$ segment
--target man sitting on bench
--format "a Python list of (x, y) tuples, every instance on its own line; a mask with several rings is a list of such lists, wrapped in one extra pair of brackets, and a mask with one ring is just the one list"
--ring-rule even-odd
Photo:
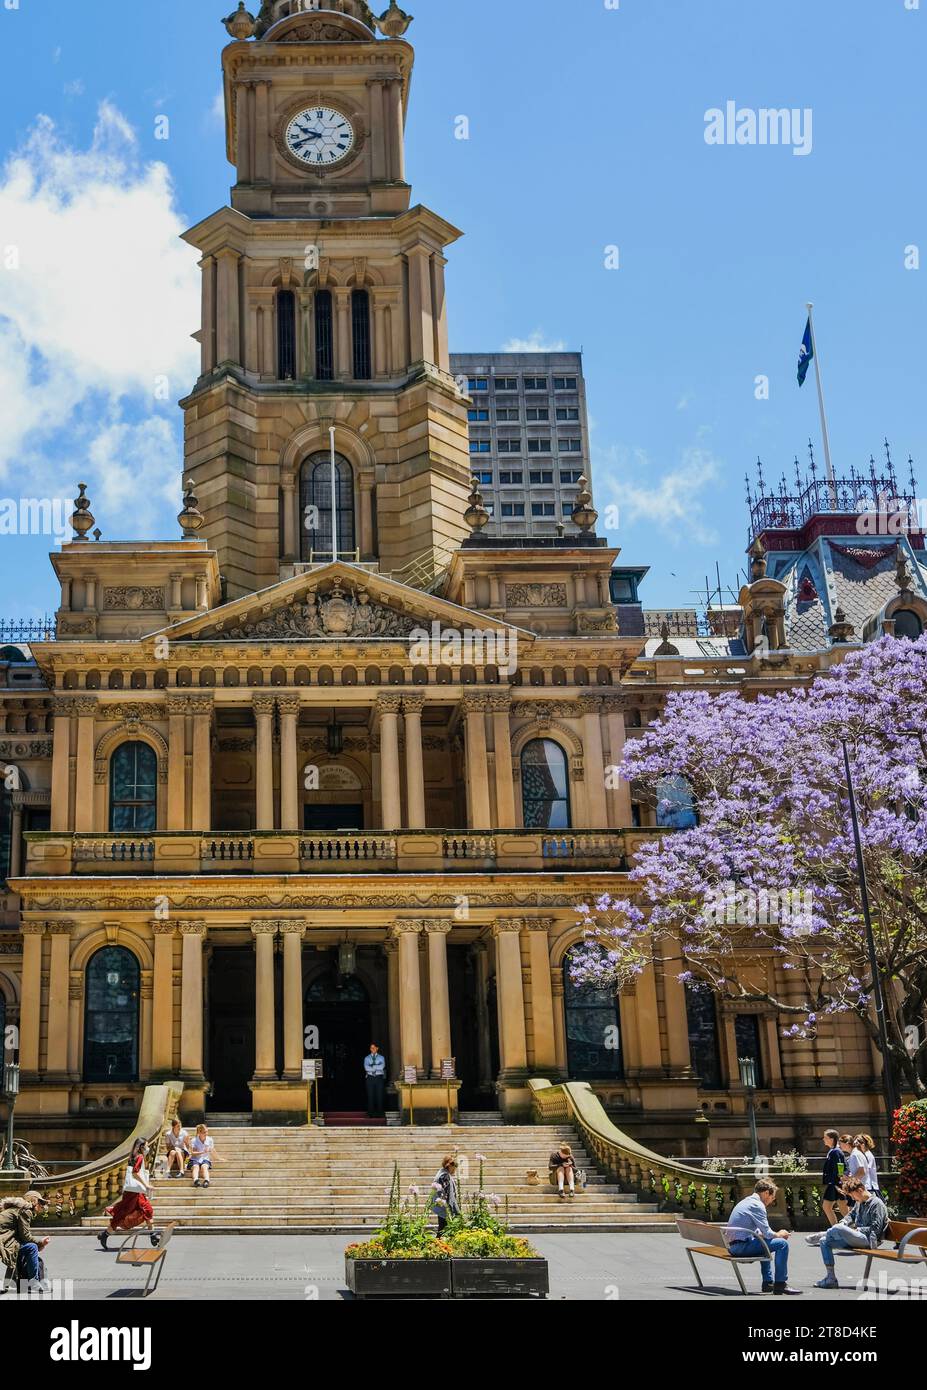
[(797, 1295), (803, 1292), (788, 1286), (789, 1232), (785, 1229), (773, 1233), (765, 1210), (774, 1203), (778, 1191), (776, 1184), (769, 1179), (763, 1178), (756, 1182), (753, 1195), (744, 1199), (736, 1205), (726, 1225), (729, 1234), (728, 1247), (734, 1256), (758, 1256), (764, 1253), (761, 1236), (772, 1253), (775, 1263), (775, 1276), (768, 1259), (761, 1260), (762, 1292), (778, 1295)]

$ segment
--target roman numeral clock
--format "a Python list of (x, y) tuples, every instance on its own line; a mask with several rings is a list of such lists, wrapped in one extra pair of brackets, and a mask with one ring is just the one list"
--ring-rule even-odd
[(350, 156), (357, 143), (355, 129), (350, 118), (341, 111), (329, 105), (317, 105), (300, 110), (287, 122), (283, 138), (286, 152), (293, 159), (314, 169), (327, 169), (339, 165)]

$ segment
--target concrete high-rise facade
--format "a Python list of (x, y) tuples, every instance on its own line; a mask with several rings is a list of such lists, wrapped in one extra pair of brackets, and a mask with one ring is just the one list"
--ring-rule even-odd
[(490, 517), (484, 533), (494, 537), (577, 535), (578, 529), (571, 520), (580, 475), (592, 482), (582, 354), (573, 352), (523, 352), (515, 353), (451, 353), (451, 371), (470, 398), (468, 413), (470, 462)]

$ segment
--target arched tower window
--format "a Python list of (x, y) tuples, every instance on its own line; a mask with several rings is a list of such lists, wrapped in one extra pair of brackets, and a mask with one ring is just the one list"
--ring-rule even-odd
[(618, 1078), (623, 1074), (619, 1017), (616, 998), (610, 990), (573, 982), (570, 973), (572, 951), (567, 953), (564, 962), (564, 1002), (567, 1048), (568, 1073), (571, 1080)]
[(319, 290), (315, 296), (315, 336), (316, 358), (316, 376), (318, 380), (331, 381), (334, 376), (334, 344), (332, 295), (330, 290)]
[(136, 957), (124, 947), (108, 946), (100, 949), (89, 960), (86, 971), (84, 1046), (84, 1080), (95, 1082), (128, 1082), (136, 1080), (138, 1075), (138, 1055), (140, 972)]
[(296, 376), (296, 303), (295, 294), (289, 289), (278, 290), (276, 298), (277, 320), (277, 377), (281, 380), (293, 380)]
[[(327, 452), (312, 454), (303, 464), (300, 473), (300, 510), (304, 523), (301, 528), (301, 560), (307, 561), (311, 553), (332, 557), (331, 459)], [(338, 555), (347, 557), (355, 552), (355, 532), (353, 470), (350, 463), (340, 455), (336, 455), (336, 487), (338, 526)], [(305, 524), (306, 519), (316, 521), (312, 529)]]
[(567, 758), (559, 744), (549, 739), (538, 739), (527, 743), (521, 753), (521, 778), (524, 827), (559, 829), (571, 826)]
[(356, 288), (352, 293), (351, 303), (352, 309), (353, 373), (354, 379), (371, 379), (371, 353), (370, 308), (368, 291)]
[(109, 827), (111, 831), (154, 831), (157, 827), (157, 758), (153, 749), (146, 743), (136, 741), (120, 744), (110, 759), (110, 808)]
[(694, 827), (698, 824), (694, 795), (688, 782), (683, 776), (672, 776), (659, 779), (656, 785), (656, 824), (662, 828), (687, 829)]
[(923, 633), (923, 624), (917, 613), (910, 609), (897, 609), (894, 614), (894, 631), (896, 638), (903, 638), (916, 641)]

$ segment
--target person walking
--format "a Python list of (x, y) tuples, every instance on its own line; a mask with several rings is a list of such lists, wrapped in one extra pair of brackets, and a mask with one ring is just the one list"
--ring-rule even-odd
[(4, 1266), (11, 1277), (25, 1279), (30, 1287), (39, 1287), (44, 1277), (40, 1253), (48, 1244), (48, 1237), (36, 1241), (33, 1236), (31, 1225), (33, 1218), (48, 1205), (47, 1199), (36, 1190), (29, 1190), (21, 1197), (5, 1198), (0, 1206), (0, 1265)]
[(549, 1166), (551, 1173), (556, 1176), (559, 1197), (562, 1201), (567, 1196), (564, 1189), (566, 1184), (570, 1199), (575, 1196), (575, 1161), (573, 1157), (571, 1147), (568, 1143), (564, 1143), (550, 1155)]
[(175, 1118), (165, 1136), (168, 1177), (173, 1178), (183, 1176), (186, 1168), (189, 1155), (188, 1132), (182, 1128), (180, 1120)]
[(98, 1239), (103, 1249), (108, 1249), (108, 1237), (118, 1231), (128, 1232), (143, 1224), (147, 1226), (152, 1247), (160, 1245), (160, 1236), (154, 1229), (153, 1223), (154, 1213), (150, 1200), (150, 1176), (145, 1162), (146, 1144), (144, 1139), (139, 1139), (134, 1142), (128, 1165), (121, 1199), (117, 1204), (105, 1210), (110, 1219), (108, 1228), (98, 1233)]
[(369, 1118), (382, 1118), (385, 1110), (385, 1084), (386, 1060), (376, 1043), (371, 1043), (368, 1054), (364, 1060), (365, 1079), (367, 1099), (367, 1114)]
[(847, 1207), (839, 1188), (845, 1172), (844, 1156), (841, 1149), (839, 1132), (833, 1128), (824, 1131), (823, 1140), (825, 1151), (822, 1176), (822, 1208), (830, 1226), (835, 1225), (847, 1213)]
[(439, 1237), (443, 1231), (449, 1219), (460, 1215), (459, 1192), (457, 1177), (457, 1162), (454, 1155), (448, 1155), (443, 1159), (441, 1168), (436, 1175), (433, 1184), (435, 1195), (433, 1202), (437, 1217)]
[(842, 1221), (823, 1233), (815, 1233), (807, 1238), (807, 1243), (820, 1248), (825, 1267), (825, 1277), (814, 1285), (817, 1289), (830, 1289), (839, 1288), (835, 1270), (835, 1251), (843, 1249), (876, 1249), (881, 1244), (890, 1221), (885, 1202), (866, 1187), (864, 1179), (860, 1176), (847, 1178), (843, 1191), (853, 1202), (852, 1208)]
[(865, 1169), (861, 1169), (859, 1174), (862, 1178), (868, 1190), (877, 1196), (882, 1197), (879, 1185), (879, 1179), (877, 1165), (874, 1153), (874, 1140), (870, 1134), (862, 1133), (856, 1136), (854, 1143), (865, 1162)]
[(866, 1159), (865, 1146), (863, 1136), (857, 1135), (852, 1140), (847, 1162), (847, 1178), (861, 1178), (868, 1188), (869, 1166)]
[[(216, 1151), (213, 1139), (208, 1133), (207, 1127), (203, 1122), (196, 1126), (195, 1134), (190, 1147), (190, 1165), (192, 1170), (193, 1186), (208, 1188), (210, 1184), (211, 1168), (214, 1160), (223, 1161)], [(201, 1182), (200, 1176), (202, 1172), (204, 1175)]]
[[(771, 1179), (764, 1178), (757, 1181), (752, 1195), (744, 1199), (735, 1206), (727, 1223), (728, 1247), (735, 1256), (764, 1256), (760, 1264), (762, 1283), (761, 1292), (777, 1295), (800, 1295), (803, 1291), (790, 1287), (788, 1283), (789, 1237), (789, 1230), (772, 1231), (766, 1211), (775, 1201), (779, 1189)], [(774, 1261), (774, 1273), (770, 1260), (765, 1257), (764, 1242)]]

